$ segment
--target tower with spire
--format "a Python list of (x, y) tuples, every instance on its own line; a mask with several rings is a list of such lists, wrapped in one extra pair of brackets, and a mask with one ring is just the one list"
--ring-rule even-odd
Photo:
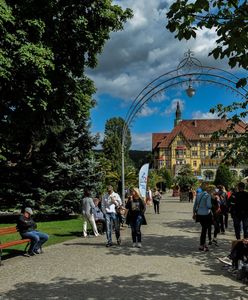
[(179, 101), (177, 103), (176, 114), (175, 112), (176, 118), (174, 120), (174, 127), (178, 125), (178, 123), (182, 120), (181, 117), (181, 111)]

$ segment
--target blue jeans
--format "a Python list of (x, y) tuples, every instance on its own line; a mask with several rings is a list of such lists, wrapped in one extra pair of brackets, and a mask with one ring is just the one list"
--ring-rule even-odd
[(107, 213), (105, 214), (106, 224), (106, 231), (107, 241), (108, 243), (112, 243), (112, 237), (113, 223), (114, 225), (115, 233), (117, 241), (120, 237), (120, 228), (119, 217), (114, 213)]
[(143, 220), (141, 215), (139, 215), (135, 218), (130, 220), (130, 224), (132, 233), (132, 237), (133, 243), (137, 243), (135, 242), (141, 243), (141, 232), (140, 227), (141, 229), (142, 220)]
[(27, 239), (31, 239), (31, 243), (28, 252), (32, 252), (36, 251), (41, 248), (44, 243), (48, 240), (49, 236), (45, 233), (40, 232), (35, 230), (27, 232), (21, 234), (22, 238)]

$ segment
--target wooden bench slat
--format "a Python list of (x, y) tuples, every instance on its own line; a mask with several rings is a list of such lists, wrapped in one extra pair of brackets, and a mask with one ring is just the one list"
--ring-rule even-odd
[(0, 235), (2, 235), (14, 233), (18, 232), (16, 228), (17, 227), (9, 227), (5, 228), (0, 228)]
[(0, 249), (8, 248), (9, 247), (16, 245), (30, 242), (30, 239), (21, 239), (23, 240), (19, 240), (7, 242), (6, 243), (0, 244)]

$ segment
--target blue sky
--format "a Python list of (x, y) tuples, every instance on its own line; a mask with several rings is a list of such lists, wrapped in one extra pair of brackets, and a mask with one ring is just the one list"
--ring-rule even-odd
[[(202, 65), (216, 67), (240, 74), (240, 70), (231, 71), (225, 60), (217, 61), (207, 55), (214, 46), (216, 37), (214, 29), (210, 30), (204, 29), (198, 32), (197, 38), (193, 40), (180, 42), (165, 28), (166, 22), (166, 14), (168, 7), (173, 1), (157, 0), (150, 1), (146, 0), (135, 1), (131, 0), (116, 1), (120, 6), (133, 8), (134, 18), (127, 22), (123, 31), (111, 34), (111, 38), (106, 44), (103, 52), (99, 57), (99, 63), (97, 68), (93, 70), (88, 70), (88, 75), (95, 83), (97, 90), (95, 97), (98, 105), (93, 109), (91, 114), (92, 132), (103, 136), (105, 121), (113, 117), (125, 117), (132, 102), (142, 89), (150, 82), (162, 74), (175, 69), (183, 58), (185, 53), (190, 49), (194, 52), (194, 56), (201, 61)], [(132, 138), (132, 149), (139, 150), (151, 150), (151, 142), (152, 132), (167, 132), (172, 130), (174, 121), (176, 104), (179, 100), (181, 106), (183, 119), (216, 118), (209, 113), (209, 109), (219, 103), (228, 104), (239, 99), (236, 94), (225, 88), (210, 84), (193, 84), (197, 94), (191, 98), (186, 95), (184, 86), (170, 89), (157, 99), (153, 99), (139, 111), (139, 115), (132, 124), (131, 128)]]

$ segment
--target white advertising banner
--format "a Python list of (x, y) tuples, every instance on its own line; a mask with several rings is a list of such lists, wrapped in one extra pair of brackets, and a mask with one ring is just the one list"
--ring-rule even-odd
[(142, 197), (145, 198), (146, 196), (146, 192), (147, 184), (148, 174), (149, 164), (147, 163), (148, 164), (144, 164), (141, 168), (139, 172), (139, 189)]

